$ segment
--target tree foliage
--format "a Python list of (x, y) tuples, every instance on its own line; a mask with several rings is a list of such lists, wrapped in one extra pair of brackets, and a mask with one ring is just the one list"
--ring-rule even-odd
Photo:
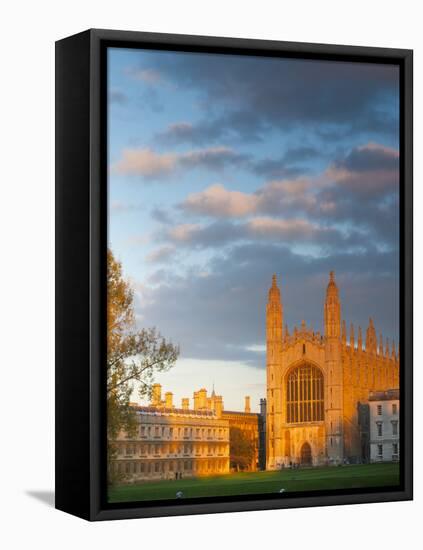
[(115, 454), (113, 443), (120, 431), (126, 432), (129, 436), (133, 435), (136, 428), (136, 421), (134, 412), (130, 405), (131, 396), (136, 388), (140, 398), (150, 395), (155, 373), (166, 371), (172, 367), (176, 361), (179, 354), (179, 348), (170, 342), (166, 341), (154, 327), (138, 330), (136, 326), (133, 304), (133, 291), (128, 281), (123, 278), (121, 263), (115, 260), (112, 252), (108, 249), (107, 260), (107, 291), (108, 295), (107, 316), (107, 400), (109, 455), (109, 461)]
[(230, 466), (237, 471), (249, 469), (254, 458), (255, 449), (253, 441), (239, 428), (235, 427), (230, 427)]

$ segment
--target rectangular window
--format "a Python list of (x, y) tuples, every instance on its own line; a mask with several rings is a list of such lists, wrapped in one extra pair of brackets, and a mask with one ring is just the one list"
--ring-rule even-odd
[(381, 458), (383, 457), (383, 446), (382, 444), (378, 444), (377, 446), (378, 452), (378, 457)]
[(397, 414), (397, 404), (392, 404), (392, 414), (395, 415)]
[(377, 415), (382, 415), (382, 405), (377, 405)]
[(398, 455), (398, 445), (397, 443), (393, 443), (392, 448), (393, 446), (393, 455)]
[(394, 435), (398, 435), (398, 422), (396, 421), (392, 421), (392, 434)]
[(377, 424), (377, 434), (379, 437), (382, 436), (382, 424), (383, 423), (379, 422)]

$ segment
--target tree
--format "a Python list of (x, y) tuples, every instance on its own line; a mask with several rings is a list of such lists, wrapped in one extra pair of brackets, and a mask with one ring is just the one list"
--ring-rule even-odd
[[(130, 400), (136, 384), (140, 398), (150, 395), (155, 373), (169, 370), (175, 363), (179, 354), (179, 348), (170, 342), (166, 341), (154, 327), (138, 330), (136, 326), (133, 305), (133, 291), (128, 281), (123, 278), (121, 262), (117, 262), (109, 248), (107, 255), (107, 405), (108, 459), (109, 463), (116, 454), (116, 449), (114, 443), (120, 431), (124, 431), (130, 436), (134, 435), (136, 428), (136, 417), (133, 409), (130, 405)], [(114, 482), (114, 474), (109, 467), (109, 481)]]
[(240, 428), (234, 427), (230, 427), (230, 464), (232, 469), (233, 467), (237, 471), (249, 469), (254, 458), (255, 450), (254, 443)]

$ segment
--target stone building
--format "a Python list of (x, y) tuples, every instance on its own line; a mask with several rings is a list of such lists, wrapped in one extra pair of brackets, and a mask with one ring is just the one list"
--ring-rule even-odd
[(371, 392), (369, 396), (369, 415), (370, 437), (369, 445), (370, 447), (370, 462), (375, 462), (398, 461), (400, 456), (400, 452), (399, 389)]
[(249, 471), (255, 471), (258, 469), (259, 457), (259, 421), (260, 415), (256, 413), (251, 413), (250, 400), (250, 396), (245, 396), (245, 404), (244, 411), (235, 411), (223, 410), (222, 415), (222, 419), (228, 420), (230, 432), (232, 428), (237, 428), (242, 431), (243, 436), (249, 440), (252, 445), (254, 450), (251, 462), (246, 470)]
[(206, 389), (194, 393), (194, 407), (190, 408), (188, 398), (183, 398), (180, 409), (174, 406), (172, 392), (167, 392), (163, 401), (161, 397), (161, 385), (155, 384), (153, 388), (152, 400), (150, 406), (134, 406), (138, 421), (137, 434), (131, 439), (125, 433), (121, 433), (115, 443), (117, 454), (111, 466), (117, 474), (122, 474), (127, 482), (168, 479), (178, 479), (196, 476), (205, 476), (229, 473), (229, 420), (222, 418), (222, 396), (213, 396), (212, 402), (207, 399)]
[(399, 387), (399, 357), (394, 344), (384, 343), (381, 334), (378, 340), (372, 318), (367, 328), (364, 345), (361, 326), (356, 339), (354, 327), (351, 323), (348, 337), (346, 325), (341, 316), (341, 302), (333, 271), (331, 271), (324, 301), (324, 334), (315, 332), (303, 321), (300, 328), (296, 327), (290, 332), (284, 322), (282, 298), (275, 276), (269, 291), (266, 320), (267, 374), (266, 469), (276, 469), (291, 463), (301, 463), (306, 465), (337, 464), (345, 462), (362, 462), (362, 449), (357, 405), (369, 403), (369, 392)]

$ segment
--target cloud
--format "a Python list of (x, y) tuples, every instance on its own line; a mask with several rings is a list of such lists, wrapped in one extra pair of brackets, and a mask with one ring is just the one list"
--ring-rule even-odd
[(127, 103), (128, 99), (127, 95), (122, 91), (118, 89), (113, 89), (113, 88), (109, 90), (109, 94), (108, 94), (110, 102), (116, 104), (123, 105)]
[(144, 82), (152, 85), (157, 84), (163, 81), (163, 76), (157, 69), (153, 68), (140, 69), (134, 68), (127, 68), (126, 73), (135, 79), (144, 81)]
[(170, 215), (168, 211), (164, 209), (159, 207), (156, 207), (152, 209), (151, 214), (152, 219), (156, 221), (161, 224), (168, 225), (172, 223), (172, 220)]
[(288, 239), (297, 240), (299, 239), (312, 240), (322, 233), (323, 229), (305, 219), (277, 219), (266, 217), (257, 217), (259, 218), (254, 218), (247, 223), (247, 227), (250, 234), (255, 237)]
[(307, 171), (306, 163), (309, 161), (314, 159), (320, 155), (317, 149), (313, 147), (303, 147), (292, 148), (288, 149), (280, 158), (267, 158), (254, 163), (253, 170), (256, 174), (264, 176), (268, 178), (283, 178), (290, 177), (302, 174)]
[(183, 210), (194, 213), (208, 216), (223, 217), (242, 217), (255, 211), (256, 207), (256, 196), (238, 191), (229, 191), (221, 184), (215, 184), (200, 192), (190, 194), (180, 206)]
[(282, 215), (291, 212), (308, 210), (315, 202), (312, 193), (318, 184), (309, 179), (299, 178), (295, 179), (268, 182), (253, 193), (246, 193), (239, 191), (228, 190), (221, 184), (215, 184), (198, 193), (192, 193), (179, 205), (180, 209), (188, 213), (210, 216), (218, 218), (237, 218), (259, 213), (276, 214)]
[(265, 368), (265, 356), (256, 348), (265, 343), (265, 307), (272, 274), (277, 272), (284, 306), (284, 319), (292, 331), (294, 324), (300, 325), (302, 318), (316, 330), (322, 330), (323, 320), (323, 305), (329, 270), (335, 269), (341, 298), (343, 318), (365, 328), (371, 314), (375, 320), (377, 331), (381, 330), (385, 336), (396, 337), (398, 333), (398, 281), (395, 277), (396, 261), (392, 254), (371, 249), (352, 254), (340, 252), (329, 257), (311, 258), (294, 252), (280, 243), (261, 243), (239, 244), (209, 262), (207, 277), (202, 277), (197, 268), (188, 269), (184, 275), (176, 275), (170, 266), (159, 271), (152, 286), (147, 285), (143, 290), (142, 300), (136, 296), (136, 310), (141, 318), (148, 319), (148, 323), (158, 327), (163, 334), (180, 344), (182, 357), (243, 361), (260, 368)]
[(168, 235), (170, 239), (176, 242), (188, 242), (192, 240), (194, 235), (201, 230), (201, 226), (197, 224), (181, 224), (173, 227), (168, 231)]
[(355, 148), (343, 159), (330, 166), (326, 172), (326, 176), (329, 180), (333, 180), (339, 186), (361, 196), (378, 197), (379, 200), (384, 194), (389, 193), (397, 192), (399, 183), (399, 154), (398, 150), (387, 147), (374, 143), (369, 144)]
[(240, 154), (227, 147), (214, 147), (210, 148), (189, 151), (182, 153), (158, 153), (149, 148), (127, 149), (123, 149), (121, 158), (112, 167), (112, 171), (119, 174), (136, 176), (140, 176), (146, 179), (163, 178), (168, 176), (178, 169), (193, 169), (201, 167), (216, 171), (220, 171), (229, 165), (241, 165), (245, 163), (247, 159), (246, 155)]
[(335, 228), (327, 228), (311, 222), (305, 219), (294, 218), (288, 219), (278, 219), (267, 217), (255, 217), (243, 223), (235, 223), (227, 221), (217, 221), (207, 224), (178, 224), (163, 232), (156, 237), (160, 240), (168, 241), (175, 245), (194, 249), (217, 248), (239, 242), (274, 242), (285, 243), (291, 246), (298, 244), (307, 244), (322, 247), (329, 246), (333, 248), (332, 252), (338, 247), (357, 246), (358, 237), (354, 231), (346, 235), (341, 231)]
[(149, 178), (156, 176), (162, 176), (169, 173), (174, 169), (176, 161), (176, 155), (172, 154), (160, 154), (156, 153), (150, 149), (126, 149), (122, 151), (122, 157), (116, 164), (112, 166), (112, 171), (119, 174), (130, 175), (140, 175)]
[(176, 251), (174, 247), (170, 246), (164, 246), (159, 248), (158, 248), (153, 251), (146, 257), (146, 261), (150, 263), (161, 263), (165, 262), (169, 260), (174, 256)]
[[(211, 243), (212, 234), (218, 237), (218, 243), (228, 242), (235, 239), (258, 238), (260, 224), (263, 233), (276, 236), (282, 230), (286, 220), (305, 219), (317, 229), (309, 234), (315, 241), (318, 234), (321, 242), (346, 243), (349, 234), (351, 246), (359, 246), (359, 235), (381, 246), (398, 247), (399, 154), (397, 150), (380, 144), (369, 143), (352, 149), (343, 157), (335, 161), (320, 174), (314, 176), (272, 180), (250, 193), (229, 189), (220, 184), (213, 185), (200, 192), (191, 194), (177, 207), (186, 214), (221, 219), (265, 218), (266, 222), (253, 222), (246, 226), (230, 224), (211, 225), (207, 228), (197, 229), (192, 241)], [(224, 235), (225, 226), (229, 234)]]
[(366, 132), (375, 136), (390, 135), (395, 139), (398, 131), (399, 73), (397, 66), (368, 63), (349, 63), (329, 61), (212, 55), (206, 57), (196, 54), (157, 56), (154, 64), (162, 74), (180, 88), (196, 92), (205, 116), (190, 126), (172, 125), (156, 137), (166, 143), (211, 143), (224, 139), (241, 138), (245, 141), (255, 141), (265, 139), (268, 133), (277, 129), (285, 134), (300, 128), (307, 131), (309, 135), (336, 142), (345, 137)]

